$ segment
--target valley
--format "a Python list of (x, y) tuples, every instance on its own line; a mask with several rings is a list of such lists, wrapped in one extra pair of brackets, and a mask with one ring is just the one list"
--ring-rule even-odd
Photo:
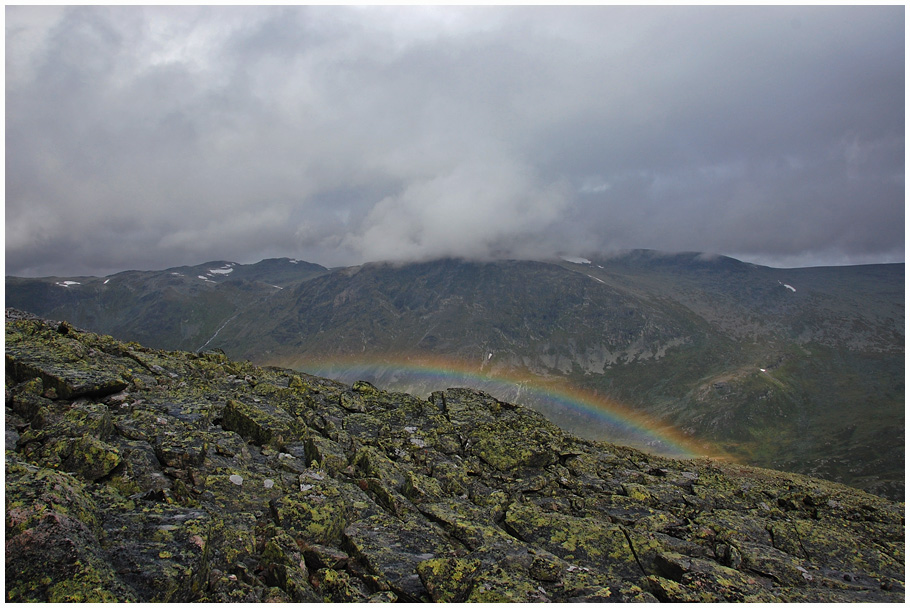
[(6, 278), (6, 305), (155, 348), (222, 351), (232, 357), (332, 377), (347, 383), (365, 379), (384, 389), (425, 395), (454, 386), (473, 386), (507, 401), (525, 403), (567, 430), (590, 439), (617, 441), (668, 455), (713, 455), (757, 466), (815, 475), (896, 499), (904, 496), (904, 265), (774, 269), (719, 256), (637, 250), (621, 254), (542, 261), (509, 260), (482, 262), (449, 259), (407, 264), (378, 264), (332, 269), (285, 258), (246, 265), (221, 261), (154, 272), (127, 272), (105, 277)]

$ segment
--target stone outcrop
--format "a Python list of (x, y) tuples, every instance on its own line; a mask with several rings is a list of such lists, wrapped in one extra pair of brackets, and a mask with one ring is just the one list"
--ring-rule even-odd
[(569, 436), (532, 411), (469, 389), (448, 389), (423, 400), (404, 394), (384, 392), (363, 381), (350, 386), (283, 369), (260, 368), (213, 353), (164, 352), (8, 312), (6, 323), (6, 599), (10, 601), (517, 601), (904, 601), (904, 506), (848, 487), (806, 477), (705, 460), (676, 461)]

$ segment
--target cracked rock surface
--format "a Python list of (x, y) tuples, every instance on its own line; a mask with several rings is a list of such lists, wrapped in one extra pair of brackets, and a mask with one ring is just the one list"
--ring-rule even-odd
[(7, 310), (6, 329), (6, 600), (11, 601), (486, 601), (538, 602), (555, 601), (904, 601), (904, 505), (836, 484), (797, 475), (704, 460), (671, 460), (568, 435), (531, 410), (467, 389), (448, 389), (423, 400), (360, 382), (350, 386), (284, 369), (260, 368), (213, 353), (164, 352)]

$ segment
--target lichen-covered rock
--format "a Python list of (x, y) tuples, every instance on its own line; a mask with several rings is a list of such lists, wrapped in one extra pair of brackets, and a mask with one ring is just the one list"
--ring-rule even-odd
[(162, 352), (81, 331), (68, 325), (15, 315), (7, 318), (6, 417), (7, 601), (267, 602), (480, 601), (902, 602), (904, 598), (904, 505), (829, 482), (708, 460), (672, 461), (626, 448), (572, 438), (531, 411), (466, 388), (440, 391), (423, 400), (359, 382), (350, 387), (297, 372), (232, 361), (220, 353)]
[(84, 484), (72, 476), (20, 462), (15, 455), (7, 452), (5, 499), (6, 523), (6, 601), (94, 602), (134, 600), (136, 595), (117, 577), (101, 546), (100, 508), (84, 490)]
[(527, 543), (542, 547), (568, 561), (577, 561), (619, 580), (635, 580), (643, 574), (623, 529), (618, 525), (556, 513), (548, 513), (531, 504), (514, 504), (506, 514), (505, 523), (516, 535)]
[(474, 585), (473, 577), (481, 564), (480, 560), (452, 557), (446, 558), (433, 558), (424, 560), (417, 564), (416, 570), (423, 584), (433, 601), (438, 602), (464, 602)]
[(386, 584), (401, 599), (408, 601), (418, 601), (426, 595), (427, 591), (420, 580), (417, 568), (421, 562), (438, 557), (455, 557), (457, 547), (436, 526), (419, 517), (394, 517), (381, 512), (350, 524), (344, 531), (344, 545), (350, 554), (366, 567), (369, 572)]
[(233, 430), (249, 441), (261, 446), (273, 442), (279, 444), (296, 438), (292, 428), (294, 421), (288, 413), (273, 407), (268, 404), (258, 403), (250, 405), (235, 399), (228, 399), (227, 404), (223, 412), (222, 426), (227, 430)]

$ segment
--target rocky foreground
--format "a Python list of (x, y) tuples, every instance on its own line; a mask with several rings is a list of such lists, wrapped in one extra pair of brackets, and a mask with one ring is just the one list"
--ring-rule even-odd
[(450, 389), (423, 400), (356, 382), (352, 387), (284, 369), (255, 367), (215, 353), (164, 352), (7, 310), (6, 327), (6, 600), (12, 601), (568, 601), (904, 601), (904, 505), (840, 485), (801, 476), (708, 461), (676, 461), (569, 436), (532, 411), (469, 389)]

